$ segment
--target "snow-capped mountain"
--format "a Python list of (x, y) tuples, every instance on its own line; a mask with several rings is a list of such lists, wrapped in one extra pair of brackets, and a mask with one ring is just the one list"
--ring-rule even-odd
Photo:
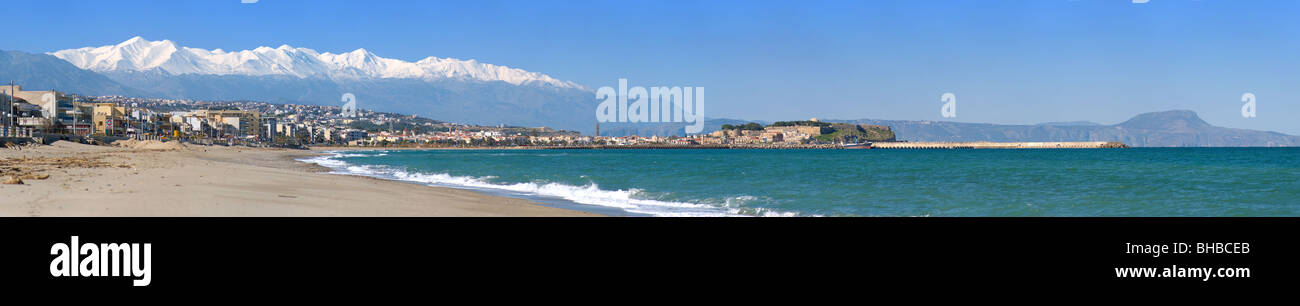
[[(592, 115), (597, 103), (591, 90), (576, 83), (559, 80), (544, 74), (474, 61), (431, 57), (414, 62), (380, 57), (364, 49), (338, 54), (284, 45), (276, 48), (264, 47), (240, 51), (211, 50), (183, 47), (169, 40), (151, 41), (135, 37), (116, 45), (63, 50), (14, 60), (36, 74), (27, 76), (27, 80), (43, 80), (65, 91), (88, 94), (125, 95), (182, 99), (236, 101), (257, 101), (292, 104), (340, 105), (342, 95), (352, 94), (359, 108), (385, 112), (414, 114), (445, 121), (496, 125), (543, 126), (591, 133), (596, 123)], [(72, 83), (69, 78), (89, 81)]]
[(80, 68), (100, 72), (142, 72), (153, 71), (176, 75), (195, 74), (199, 75), (290, 76), (301, 78), (325, 78), (337, 81), (386, 79), (416, 79), (428, 81), (456, 80), (499, 81), (515, 85), (527, 85), (587, 90), (582, 85), (556, 79), (544, 74), (470, 60), (430, 57), (414, 62), (380, 57), (364, 49), (339, 54), (318, 52), (312, 49), (283, 45), (277, 48), (261, 47), (251, 50), (236, 51), (210, 50), (180, 46), (169, 40), (149, 41), (137, 36), (116, 45), (62, 50), (49, 53)]

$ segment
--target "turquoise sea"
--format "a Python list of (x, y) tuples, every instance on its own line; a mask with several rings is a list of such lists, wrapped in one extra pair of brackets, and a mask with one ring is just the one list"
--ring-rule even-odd
[(1300, 148), (1135, 148), (1123, 149), (935, 150), (732, 150), (706, 149), (656, 150), (498, 150), (342, 151), (306, 160), (332, 168), (334, 173), (359, 175), (439, 186), (473, 189), (493, 194), (534, 199), (547, 205), (617, 215), (646, 216), (1300, 216)]

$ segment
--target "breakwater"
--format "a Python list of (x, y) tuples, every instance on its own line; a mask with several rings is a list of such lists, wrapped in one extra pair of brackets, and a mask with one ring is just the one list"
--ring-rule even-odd
[(1127, 148), (1128, 146), (1119, 142), (879, 142), (871, 144), (871, 148), (876, 149), (1031, 149), (1040, 148), (1044, 149), (1055, 148)]

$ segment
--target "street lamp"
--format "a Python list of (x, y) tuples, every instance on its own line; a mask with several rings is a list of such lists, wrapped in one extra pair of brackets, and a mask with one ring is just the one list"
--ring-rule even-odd
[(78, 109), (76, 107), (74, 103), (74, 108), (66, 113), (73, 115), (73, 120), (72, 131), (74, 135), (83, 136), (77, 133), (79, 118), (83, 113)]

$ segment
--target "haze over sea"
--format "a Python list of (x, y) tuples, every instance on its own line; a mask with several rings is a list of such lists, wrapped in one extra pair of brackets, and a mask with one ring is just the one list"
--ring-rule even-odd
[(667, 150), (479, 150), (343, 151), (307, 160), (332, 168), (335, 173), (361, 175), (438, 186), (473, 189), (494, 194), (532, 199), (548, 205), (615, 215), (652, 216), (1300, 216), (1300, 148), (1135, 148), (1127, 149), (929, 150), (723, 150), (701, 149)]

